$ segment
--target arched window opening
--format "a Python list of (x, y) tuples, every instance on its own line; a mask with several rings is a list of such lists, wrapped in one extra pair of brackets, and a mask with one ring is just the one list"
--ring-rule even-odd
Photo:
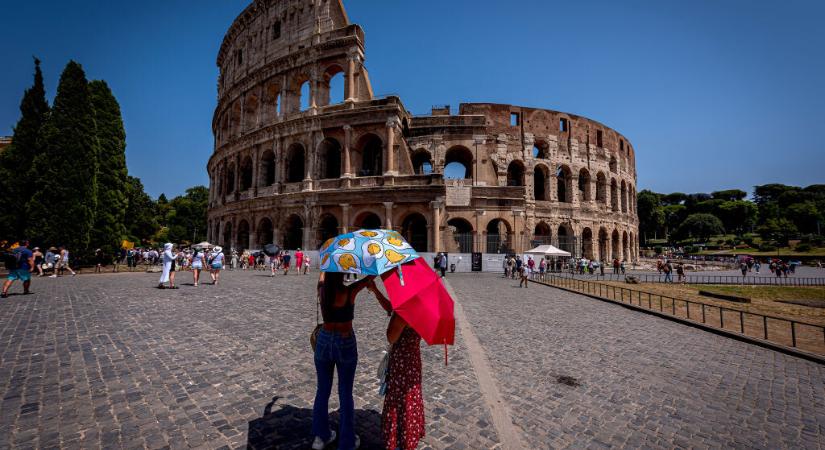
[(231, 247), (232, 231), (232, 224), (230, 223), (226, 223), (224, 229), (223, 239), (222, 242), (223, 246), (228, 248)]
[(627, 232), (623, 232), (622, 241), (622, 246), (623, 250), (622, 254), (623, 258), (625, 261), (629, 259), (630, 251), (629, 237)]
[(604, 228), (600, 228), (598, 238), (599, 253), (599, 257), (600, 261), (605, 262), (610, 262), (608, 252), (608, 236), (607, 232)]
[(327, 138), (319, 145), (320, 167), (320, 172), (321, 178), (330, 179), (340, 178), (341, 174), (341, 146), (335, 139)]
[(296, 143), (290, 146), (287, 153), (286, 167), (287, 171), (287, 182), (293, 183), (294, 182), (300, 182), (304, 179), (305, 173), (305, 151), (303, 145)]
[(627, 208), (627, 189), (626, 184), (624, 180), (622, 180), (621, 185), (621, 210), (623, 213), (627, 213), (628, 209)]
[(591, 260), (594, 258), (593, 245), (593, 234), (591, 228), (585, 228), (582, 232), (582, 253), (583, 257)]
[(275, 182), (275, 158), (274, 153), (270, 150), (266, 150), (262, 156), (261, 161), (261, 186), (272, 186)]
[(253, 165), (252, 160), (250, 156), (246, 156), (242, 161), (241, 166), (241, 191), (249, 190), (252, 186), (253, 176)]
[(265, 123), (273, 120), (280, 114), (279, 107), (279, 86), (274, 83), (270, 83), (265, 86), (264, 92), (262, 116)]
[(549, 145), (544, 141), (536, 141), (533, 148), (533, 157), (537, 159), (545, 159), (549, 158)]
[(322, 218), (318, 230), (318, 245), (319, 247), (329, 239), (336, 237), (339, 233), (339, 224), (337, 218), (330, 214), (325, 214)]
[(534, 196), (535, 200), (542, 201), (547, 200), (547, 174), (546, 169), (541, 166), (537, 166), (534, 170), (534, 175), (533, 179), (534, 183)]
[(494, 219), (488, 223), (486, 230), (487, 232), (486, 247), (487, 253), (512, 253), (511, 230), (509, 223), (502, 219)]
[(556, 174), (557, 178), (557, 202), (572, 203), (572, 175), (570, 169), (566, 166), (560, 166), (557, 170)]
[(243, 250), (248, 248), (249, 243), (250, 229), (248, 222), (246, 220), (242, 220), (239, 224), (236, 238), (235, 247), (239, 252)]
[(507, 176), (507, 186), (525, 186), (525, 181), (524, 166), (520, 161), (514, 160), (508, 165)]
[(472, 253), (474, 250), (474, 232), (473, 227), (467, 220), (459, 218), (454, 218), (447, 221), (448, 230), (452, 235), (452, 244), (448, 250), (449, 252), (468, 253)]
[(533, 240), (532, 244), (535, 246), (542, 245), (547, 245), (552, 243), (551, 229), (549, 225), (543, 221), (542, 221), (535, 225), (533, 236)]
[(365, 212), (360, 215), (356, 218), (355, 224), (355, 228), (362, 229), (382, 229), (382, 220), (377, 214), (369, 212)]
[(585, 169), (581, 169), (579, 173), (578, 182), (579, 198), (583, 201), (591, 201), (591, 180), (589, 172)]
[(361, 168), (359, 174), (361, 176), (380, 176), (383, 172), (383, 141), (377, 136), (373, 134), (368, 134), (361, 138), (359, 144), (361, 159)]
[(260, 221), (257, 229), (256, 236), (256, 242), (258, 247), (262, 248), (266, 245), (273, 244), (273, 226), (272, 222), (269, 218), (265, 218)]
[(292, 215), (286, 220), (283, 236), (283, 248), (286, 250), (296, 250), (302, 246), (304, 226), (303, 220), (298, 215)]
[(422, 149), (415, 152), (412, 157), (412, 161), (414, 173), (418, 175), (428, 175), (432, 173), (432, 159), (430, 153), (427, 151)]
[(611, 207), (613, 211), (619, 211), (619, 199), (618, 186), (615, 179), (611, 179), (611, 189), (610, 193), (611, 199)]
[(456, 146), (449, 149), (445, 155), (445, 160), (444, 177), (448, 179), (469, 179), (473, 178), (473, 153), (465, 147), (461, 146)]
[(402, 223), (402, 227), (401, 234), (414, 249), (419, 252), (426, 252), (428, 249), (428, 233), (427, 222), (424, 216), (418, 213), (413, 213), (406, 217)]
[(571, 253), (572, 256), (576, 257), (577, 255), (575, 251), (576, 246), (575, 237), (573, 230), (571, 226), (567, 224), (559, 225), (557, 236), (558, 236), (558, 243), (557, 247), (561, 249)]
[(299, 103), (301, 111), (305, 111), (309, 109), (311, 105), (311, 87), (309, 81), (305, 81), (300, 87), (299, 96), (300, 103)]
[(235, 169), (234, 164), (229, 167), (227, 171), (226, 186), (227, 186), (226, 193), (229, 194), (233, 194), (235, 191)]
[(245, 131), (251, 131), (256, 129), (259, 125), (257, 121), (258, 117), (259, 100), (257, 94), (250, 94), (246, 96), (244, 106), (244, 117), (245, 115), (244, 125)]
[(609, 161), (609, 166), (610, 172), (615, 173), (617, 173), (617, 161), (615, 157), (616, 156), (611, 156), (610, 163)]
[(612, 243), (612, 258), (622, 260), (621, 249), (621, 244), (619, 232), (616, 230), (614, 230), (611, 237)]
[(597, 183), (596, 198), (597, 202), (604, 204), (608, 203), (607, 202), (607, 188), (606, 177), (602, 172), (598, 172), (597, 177)]

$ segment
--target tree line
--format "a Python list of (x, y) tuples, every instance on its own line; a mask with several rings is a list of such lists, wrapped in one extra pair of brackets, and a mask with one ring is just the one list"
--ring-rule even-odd
[(727, 233), (737, 236), (747, 243), (753, 244), (753, 236), (760, 236), (763, 246), (787, 246), (789, 240), (798, 239), (822, 246), (822, 227), (825, 216), (825, 185), (812, 185), (805, 188), (780, 184), (767, 184), (754, 187), (752, 199), (747, 199), (747, 192), (737, 189), (691, 194), (679, 193), (661, 194), (646, 190), (640, 191), (637, 200), (642, 243), (652, 239), (664, 239), (673, 244), (688, 242), (707, 242), (710, 237)]
[(11, 145), (0, 154), (0, 214), (0, 240), (13, 241), (27, 239), (40, 246), (65, 245), (82, 259), (89, 258), (98, 249), (111, 256), (119, 252), (124, 240), (148, 246), (166, 238), (181, 243), (201, 239), (205, 236), (208, 189), (202, 186), (190, 188), (184, 195), (169, 201), (163, 195), (156, 201), (149, 196), (138, 178), (129, 175), (126, 163), (126, 135), (119, 104), (107, 83), (101, 80), (89, 81), (81, 65), (71, 60), (62, 72), (52, 105), (47, 102), (40, 61), (35, 59), (34, 84), (25, 91), (20, 106), (21, 116), (14, 129)]

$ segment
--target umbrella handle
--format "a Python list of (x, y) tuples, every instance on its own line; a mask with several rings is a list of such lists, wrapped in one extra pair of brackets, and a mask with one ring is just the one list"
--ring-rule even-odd
[(448, 366), (448, 350), (446, 342), (446, 339), (443, 340), (444, 344), (444, 352), (445, 362), (445, 366)]

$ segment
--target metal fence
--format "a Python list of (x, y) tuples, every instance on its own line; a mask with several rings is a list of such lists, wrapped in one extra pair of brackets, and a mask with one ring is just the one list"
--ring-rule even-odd
[(730, 332), (818, 355), (825, 355), (825, 326), (779, 317), (766, 315), (683, 299), (575, 278), (552, 275), (534, 275), (533, 280), (541, 283), (619, 303), (623, 303)]
[[(732, 275), (728, 276), (712, 275), (687, 275), (683, 278), (686, 284), (714, 285), (743, 285), (766, 286), (825, 286), (825, 278), (811, 277), (791, 277), (749, 276), (745, 277)], [(608, 273), (604, 275), (596, 274), (581, 275), (568, 273), (560, 275), (569, 278), (582, 279), (596, 281), (624, 281), (627, 275)], [(665, 281), (665, 274), (627, 274), (637, 277), (642, 283), (680, 283), (680, 279), (674, 274), (671, 281)], [(607, 272), (613, 268), (605, 268)]]

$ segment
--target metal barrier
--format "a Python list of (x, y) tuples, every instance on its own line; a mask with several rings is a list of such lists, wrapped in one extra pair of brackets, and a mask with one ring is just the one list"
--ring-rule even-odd
[[(799, 277), (791, 276), (787, 277), (755, 276), (748, 276), (744, 277), (733, 275), (724, 276), (720, 275), (685, 275), (685, 283), (690, 284), (746, 285), (767, 286), (825, 286), (825, 278), (815, 277)], [(629, 273), (625, 275), (609, 273), (602, 275), (597, 273), (584, 275), (578, 274), (562, 273), (563, 277), (596, 281), (624, 281), (627, 275), (636, 276), (642, 283), (676, 283), (680, 282), (677, 275), (672, 275), (672, 281), (665, 281), (665, 274), (641, 274)]]
[(552, 275), (542, 275), (535, 274), (532, 281), (551, 286), (645, 309), (680, 319), (694, 322), (750, 338), (759, 339), (783, 346), (819, 355), (825, 355), (825, 326), (779, 317), (749, 312), (740, 309), (730, 308), (683, 299), (575, 278)]

